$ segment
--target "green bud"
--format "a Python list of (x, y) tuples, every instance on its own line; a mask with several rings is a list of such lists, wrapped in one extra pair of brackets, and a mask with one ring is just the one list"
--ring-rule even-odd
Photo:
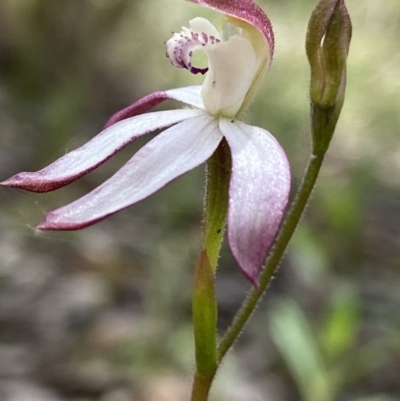
[(325, 152), (331, 140), (344, 100), (346, 81), (346, 62), (351, 38), (352, 30), (350, 18), (343, 0), (321, 0), (313, 12), (309, 22), (306, 38), (306, 51), (311, 69), (310, 96), (314, 152)]

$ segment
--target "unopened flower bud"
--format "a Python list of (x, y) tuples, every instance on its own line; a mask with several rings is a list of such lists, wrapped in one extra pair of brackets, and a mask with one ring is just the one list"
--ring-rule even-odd
[(314, 149), (318, 148), (325, 151), (328, 146), (340, 114), (344, 99), (346, 80), (346, 62), (351, 38), (352, 28), (350, 18), (343, 0), (321, 0), (313, 12), (309, 22), (306, 39), (306, 50), (311, 69), (310, 95), (314, 145)]

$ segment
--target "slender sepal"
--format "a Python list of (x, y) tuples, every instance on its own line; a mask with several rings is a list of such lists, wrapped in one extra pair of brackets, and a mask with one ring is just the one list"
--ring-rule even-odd
[(43, 169), (36, 172), (25, 172), (19, 173), (1, 183), (1, 185), (15, 188), (19, 188), (35, 192), (46, 192), (54, 190), (66, 185), (76, 180), (99, 166), (124, 147), (140, 136), (144, 135), (157, 129), (167, 127), (187, 119), (204, 114), (199, 110), (188, 110), (180, 110), (166, 111), (150, 113), (129, 118), (104, 130), (83, 146), (75, 150), (68, 153)]
[(203, 101), (200, 94), (202, 86), (198, 85), (191, 86), (182, 88), (178, 88), (166, 91), (160, 91), (152, 93), (142, 98), (111, 116), (104, 126), (106, 128), (120, 121), (146, 112), (165, 100), (171, 99), (176, 100), (200, 109), (204, 109)]
[(93, 224), (151, 195), (179, 176), (205, 162), (214, 152), (222, 138), (217, 121), (204, 113), (203, 115), (186, 120), (161, 133), (143, 147), (112, 177), (88, 194), (74, 202), (47, 214), (38, 228), (44, 230), (73, 230), (80, 229)]
[(220, 119), (220, 128), (231, 149), (232, 167), (229, 195), (228, 226), (228, 238), (232, 252), (244, 274), (256, 285), (262, 265), (275, 237), (284, 214), (290, 189), (290, 168), (285, 153), (277, 141), (270, 133), (263, 129), (227, 119)]

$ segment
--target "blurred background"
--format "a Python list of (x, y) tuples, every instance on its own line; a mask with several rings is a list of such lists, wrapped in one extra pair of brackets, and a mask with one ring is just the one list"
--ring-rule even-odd
[[(391, 401), (400, 400), (400, 78), (400, 2), (389, 0), (347, 2), (354, 28), (349, 60), (346, 100), (333, 142), (307, 212), (295, 235), (272, 285), (217, 377), (210, 401)], [(1, 188), (0, 201), (0, 401), (188, 401), (195, 357), (191, 329), (191, 289), (194, 263), (200, 248), (204, 169), (191, 172), (148, 199), (88, 229), (71, 233), (37, 233), (34, 228), (46, 212), (84, 195), (115, 172), (145, 142), (139, 139), (97, 170), (65, 188), (46, 195)], [(195, 16), (204, 16), (217, 23), (219, 15), (181, 0), (70, 0), (66, 1), (0, 0), (0, 179), (4, 179), (18, 172), (37, 170), (96, 135), (110, 114), (151, 92), (202, 82), (202, 78), (169, 66), (163, 42)], [(308, 20), (316, 0), (258, 0), (274, 25), (276, 40), (274, 62), (265, 83), (246, 120), (271, 131), (285, 148), (291, 162), (294, 186), (298, 183), (309, 154), (308, 88), (309, 72), (304, 50), (304, 38)], [(225, 246), (218, 273), (219, 325), (222, 333), (250, 287)], [(158, 109), (180, 107), (171, 101)]]

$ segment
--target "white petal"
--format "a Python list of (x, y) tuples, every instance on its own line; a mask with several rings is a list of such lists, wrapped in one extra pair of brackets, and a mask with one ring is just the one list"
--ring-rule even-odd
[(185, 68), (195, 74), (200, 73), (204, 74), (209, 69), (206, 67), (204, 68), (193, 66), (191, 60), (194, 52), (198, 50), (206, 50), (208, 46), (212, 46), (220, 42), (220, 35), (217, 29), (207, 20), (203, 18), (196, 18), (190, 21), (190, 28), (183, 27), (181, 32), (175, 32), (172, 37), (165, 43), (167, 47), (167, 51), (166, 55), (170, 58), (172, 65), (179, 68)]
[(212, 155), (222, 138), (218, 125), (218, 121), (204, 114), (178, 124), (161, 133), (137, 152), (117, 173), (89, 194), (70, 204), (48, 214), (43, 222), (39, 225), (40, 229), (70, 230), (82, 228), (100, 220), (149, 196), (174, 179), (204, 162)]
[(273, 136), (265, 130), (238, 122), (232, 122), (227, 119), (220, 119), (220, 128), (230, 147), (232, 156), (232, 174), (229, 193), (228, 236), (231, 249), (240, 267), (251, 280), (256, 283), (263, 262), (280, 225), (287, 202), (290, 189), (290, 168), (285, 153)]
[(204, 109), (204, 104), (201, 95), (201, 85), (194, 85), (188, 87), (180, 88), (169, 90), (165, 92), (169, 98), (182, 102), (200, 109)]
[(107, 128), (116, 123), (128, 118), (142, 114), (146, 112), (153, 107), (154, 107), (165, 100), (170, 99), (176, 100), (182, 102), (200, 109), (204, 109), (204, 105), (201, 96), (201, 85), (195, 85), (187, 87), (179, 88), (166, 91), (160, 91), (152, 93), (138, 100), (132, 104), (113, 114), (105, 124), (104, 128)]
[(70, 183), (91, 171), (106, 161), (114, 154), (138, 137), (153, 131), (157, 129), (167, 127), (171, 125), (196, 116), (203, 115), (203, 111), (180, 109), (182, 110), (163, 111), (150, 113), (128, 118), (112, 125), (108, 128), (104, 130), (88, 142), (79, 148), (68, 153), (41, 170), (36, 172), (23, 172), (16, 175), (1, 184), (6, 186), (21, 188), (36, 192), (44, 192), (54, 190)]

